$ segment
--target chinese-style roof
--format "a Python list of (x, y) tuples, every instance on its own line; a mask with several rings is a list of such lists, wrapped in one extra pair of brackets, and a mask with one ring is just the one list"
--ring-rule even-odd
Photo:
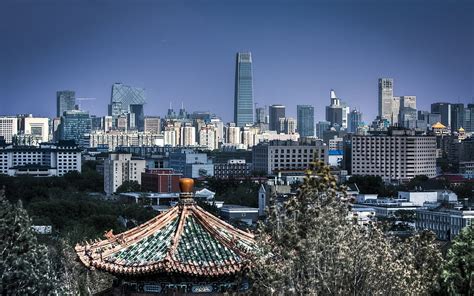
[(105, 235), (106, 239), (82, 245), (78, 244), (75, 249), (82, 263), (88, 267), (109, 272), (118, 275), (137, 275), (167, 273), (176, 273), (193, 276), (215, 276), (235, 274), (249, 266), (249, 259), (255, 249), (254, 235), (236, 228), (209, 213), (197, 205), (192, 198), (192, 193), (187, 195), (182, 193), (180, 204), (141, 225), (120, 234), (114, 235), (111, 230)]
[(446, 126), (439, 122), (435, 123), (433, 126), (432, 124), (432, 128), (437, 129), (442, 129), (446, 128)]

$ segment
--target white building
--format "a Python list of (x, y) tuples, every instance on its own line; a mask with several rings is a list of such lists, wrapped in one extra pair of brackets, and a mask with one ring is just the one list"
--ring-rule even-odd
[(123, 131), (112, 131), (108, 132), (98, 131), (93, 131), (90, 135), (90, 147), (95, 148), (99, 146), (107, 145), (109, 150), (114, 152), (116, 147), (125, 146), (123, 147), (136, 146), (143, 146), (147, 147), (154, 146), (162, 146), (164, 141), (163, 139), (163, 135), (151, 133), (144, 132), (130, 131), (127, 132)]
[(227, 127), (227, 143), (232, 144), (241, 144), (241, 132), (240, 127), (238, 127), (231, 123), (230, 126)]
[(125, 181), (136, 181), (141, 185), (141, 173), (145, 171), (146, 165), (146, 161), (143, 159), (138, 159), (132, 158), (132, 154), (113, 153), (109, 155), (109, 159), (104, 160), (104, 190), (108, 196), (116, 192), (117, 188)]
[(11, 143), (12, 141), (13, 136), (17, 134), (18, 132), (18, 121), (16, 117), (6, 116), (2, 116), (4, 117), (0, 117), (0, 138), (3, 138), (7, 143)]
[(400, 191), (399, 193), (398, 191), (398, 198), (401, 199), (405, 199), (417, 206), (422, 206), (426, 202), (430, 203), (437, 202), (438, 198), (438, 192), (434, 191), (408, 191), (404, 192)]
[(203, 127), (202, 126), (199, 132), (199, 145), (207, 147), (207, 149), (212, 150), (214, 150), (218, 148), (218, 142), (217, 131), (214, 125), (207, 125)]
[(426, 209), (416, 209), (416, 230), (422, 230), (427, 229), (432, 231), (436, 234), (438, 239), (445, 240), (452, 240), (464, 227), (473, 225), (474, 221), (474, 210), (470, 209), (464, 209), (460, 208), (456, 209), (448, 209), (444, 208)]
[(436, 138), (431, 136), (416, 136), (413, 131), (403, 130), (392, 130), (389, 134), (373, 135), (364, 136), (360, 135), (352, 135), (351, 167), (353, 175), (368, 175), (379, 176), (387, 180), (408, 180), (418, 175), (425, 175), (431, 178), (436, 176)]
[(41, 177), (62, 176), (71, 171), (76, 171), (81, 172), (81, 151), (76, 145), (69, 141), (62, 141), (57, 144), (43, 143), (38, 146), (8, 146), (0, 147), (0, 173), (12, 176), (28, 175)]
[(47, 118), (42, 118), (32, 117), (31, 115), (28, 117), (22, 118), (23, 123), (22, 125), (24, 129), (23, 134), (25, 135), (29, 135), (36, 138), (38, 141), (38, 143), (44, 142), (48, 142), (49, 140), (49, 119)]
[(181, 134), (180, 145), (185, 147), (190, 146), (195, 146), (196, 144), (196, 128), (193, 126), (185, 126), (181, 127)]

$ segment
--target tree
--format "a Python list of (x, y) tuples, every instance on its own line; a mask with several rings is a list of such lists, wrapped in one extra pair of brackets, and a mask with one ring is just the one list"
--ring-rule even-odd
[(54, 294), (59, 292), (58, 276), (53, 266), (48, 250), (45, 246), (38, 244), (37, 240), (31, 228), (31, 222), (26, 212), (22, 207), (20, 201), (16, 206), (7, 201), (4, 194), (4, 190), (0, 190), (0, 295), (43, 295)]
[(141, 190), (141, 185), (136, 181), (125, 181), (117, 188), (116, 192), (118, 193), (129, 192), (140, 192)]
[(447, 291), (450, 295), (473, 295), (468, 293), (474, 292), (474, 225), (472, 225), (464, 228), (457, 237), (453, 240), (452, 245), (447, 254), (446, 262), (443, 268), (442, 277), (443, 283), (446, 287)]
[(257, 235), (258, 252), (251, 274), (255, 294), (270, 295), (426, 295), (437, 289), (437, 275), (442, 258), (434, 243), (434, 236), (420, 234), (406, 241), (402, 241), (388, 237), (376, 226), (366, 227), (360, 226), (349, 219), (348, 206), (344, 189), (338, 186), (328, 167), (318, 162), (312, 164), (297, 196), (291, 197), (283, 204), (277, 204), (272, 196), (268, 213), (268, 218), (265, 224), (260, 224)]

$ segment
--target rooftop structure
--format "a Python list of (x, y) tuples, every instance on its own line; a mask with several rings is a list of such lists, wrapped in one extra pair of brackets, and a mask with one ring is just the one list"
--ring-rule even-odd
[(255, 249), (254, 235), (236, 228), (205, 211), (194, 202), (193, 195), (193, 179), (184, 178), (180, 180), (180, 187), (181, 191), (179, 204), (145, 223), (120, 234), (113, 234), (112, 230), (106, 232), (104, 240), (81, 244), (74, 247), (80, 260), (86, 267), (108, 272), (119, 277), (113, 292), (120, 294), (134, 292), (133, 295), (150, 292), (167, 293), (171, 292), (188, 293), (203, 291), (210, 293), (244, 290), (248, 288), (248, 284), (242, 286), (236, 277), (244, 273), (250, 266), (249, 260)]

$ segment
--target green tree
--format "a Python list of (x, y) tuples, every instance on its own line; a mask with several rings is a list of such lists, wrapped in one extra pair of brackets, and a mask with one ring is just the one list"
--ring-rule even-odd
[(136, 181), (125, 181), (117, 188), (116, 192), (118, 193), (129, 192), (140, 192), (141, 190), (141, 185)]
[(0, 295), (46, 295), (59, 293), (58, 275), (55, 270), (50, 257), (50, 252), (45, 246), (38, 244), (37, 240), (31, 228), (31, 223), (26, 211), (22, 208), (21, 203), (14, 205), (7, 201), (4, 195), (4, 190), (0, 190)]
[(349, 219), (348, 206), (344, 189), (338, 186), (328, 167), (324, 166), (320, 163), (313, 163), (296, 197), (291, 197), (283, 204), (279, 204), (272, 198), (268, 212), (268, 220), (259, 226), (257, 237), (259, 249), (251, 275), (255, 294), (271, 295), (427, 295), (437, 289), (437, 276), (442, 257), (434, 242), (434, 236), (420, 234), (406, 241), (402, 241), (387, 237), (377, 226), (363, 227)]
[(474, 225), (471, 225), (464, 228), (457, 237), (453, 240), (452, 245), (447, 254), (446, 262), (443, 268), (442, 277), (443, 283), (446, 287), (448, 293), (452, 295), (472, 295), (474, 292)]

